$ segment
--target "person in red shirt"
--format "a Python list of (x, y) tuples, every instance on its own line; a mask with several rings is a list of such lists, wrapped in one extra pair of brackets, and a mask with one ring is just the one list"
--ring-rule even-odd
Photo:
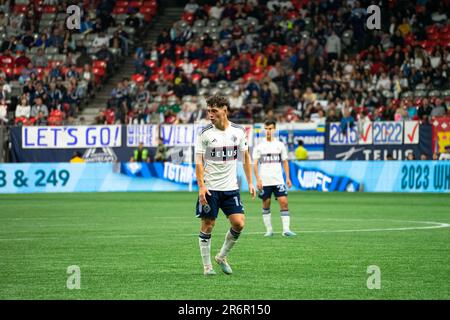
[(0, 67), (3, 68), (13, 68), (15, 63), (15, 58), (12, 56), (11, 51), (12, 50), (6, 50), (0, 57)]
[(24, 52), (20, 52), (18, 57), (16, 58), (15, 62), (15, 66), (18, 68), (22, 67), (26, 67), (31, 61), (25, 54)]

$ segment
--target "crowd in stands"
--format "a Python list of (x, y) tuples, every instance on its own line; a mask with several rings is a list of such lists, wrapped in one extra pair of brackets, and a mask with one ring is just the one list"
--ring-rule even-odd
[[(98, 119), (98, 123), (191, 123), (205, 120), (205, 97), (216, 94), (224, 94), (230, 98), (232, 121), (250, 124), (271, 117), (280, 122), (308, 122), (341, 121), (344, 127), (351, 126), (357, 121), (389, 120), (393, 121), (410, 120), (428, 121), (435, 116), (449, 115), (450, 99), (449, 65), (450, 61), (450, 44), (449, 1), (419, 0), (415, 1), (393, 0), (383, 2), (347, 0), (256, 0), (204, 1), (190, 0), (185, 6), (182, 18), (160, 34), (156, 41), (145, 48), (138, 48), (134, 54), (135, 75), (118, 85), (111, 95), (110, 103)], [(365, 9), (373, 3), (381, 5), (381, 30), (369, 30), (365, 24), (369, 16)]]
[[(105, 81), (114, 73), (123, 59), (128, 56), (136, 38), (157, 13), (157, 0), (138, 1), (122, 3), (121, 10), (114, 15), (115, 5), (121, 1), (93, 0), (68, 1), (50, 0), (0, 0), (0, 124), (13, 125), (44, 125), (83, 124), (82, 111)], [(79, 28), (69, 28), (70, 13), (66, 9), (71, 5), (77, 5), (81, 10)]]

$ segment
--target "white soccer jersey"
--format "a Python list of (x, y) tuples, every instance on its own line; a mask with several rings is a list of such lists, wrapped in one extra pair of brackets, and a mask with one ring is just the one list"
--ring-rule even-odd
[(237, 190), (239, 188), (237, 180), (237, 164), (239, 152), (243, 152), (248, 150), (248, 145), (246, 139), (245, 130), (243, 127), (230, 122), (230, 126), (224, 131), (217, 129), (212, 123), (203, 129), (197, 140), (196, 147), (196, 154), (204, 154), (204, 178), (205, 186), (208, 190), (225, 191)]
[(280, 140), (274, 139), (270, 142), (265, 139), (264, 141), (260, 143), (254, 148), (253, 153), (253, 161), (259, 161), (259, 174), (262, 181), (263, 186), (271, 186), (284, 184), (281, 162), (288, 159), (288, 156), (286, 146)]

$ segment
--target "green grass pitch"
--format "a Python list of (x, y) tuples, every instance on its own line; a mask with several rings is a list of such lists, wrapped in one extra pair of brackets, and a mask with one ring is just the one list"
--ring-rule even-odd
[[(229, 255), (234, 274), (227, 277), (215, 264), (216, 276), (207, 278), (203, 276), (198, 244), (199, 220), (195, 218), (196, 193), (105, 193), (0, 195), (0, 299), (249, 299), (450, 299), (450, 227), (450, 195), (428, 194), (300, 193), (290, 192), (291, 229), (299, 233), (295, 238), (282, 238), (278, 204), (272, 203), (272, 221), (276, 235), (272, 238), (264, 238), (260, 200), (251, 200), (246, 192), (242, 196), (246, 212), (246, 227), (240, 239)], [(212, 237), (212, 256), (218, 252), (229, 224), (221, 212)], [(80, 266), (81, 273), (81, 289), (68, 290), (67, 285), (67, 268), (72, 265)], [(381, 288), (369, 290), (366, 280), (372, 275), (366, 271), (370, 265), (379, 266), (381, 273)]]

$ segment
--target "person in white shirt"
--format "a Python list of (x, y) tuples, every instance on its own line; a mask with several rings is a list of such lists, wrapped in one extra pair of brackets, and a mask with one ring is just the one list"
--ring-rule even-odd
[(209, 17), (212, 19), (220, 20), (222, 15), (222, 13), (224, 9), (221, 2), (219, 1), (218, 1), (215, 6), (211, 7), (209, 13)]
[(391, 81), (387, 74), (383, 72), (380, 78), (377, 83), (376, 88), (376, 90), (380, 90), (381, 91), (386, 90), (390, 90), (391, 88)]
[[(257, 189), (260, 191), (259, 196), (262, 200), (263, 204), (263, 221), (266, 228), (265, 237), (273, 236), (273, 230), (271, 222), (271, 215), (270, 210), (271, 198), (272, 192), (278, 201), (280, 207), (280, 211), (283, 229), (282, 235), (289, 237), (297, 235), (290, 230), (290, 215), (288, 207), (287, 191), (292, 185), (290, 178), (288, 156), (286, 146), (280, 141), (274, 138), (276, 127), (275, 121), (271, 120), (266, 120), (264, 126), (266, 135), (264, 140), (255, 147), (253, 151), (254, 169), (255, 176), (257, 180)], [(286, 175), (286, 183), (285, 185), (282, 170), (282, 165)]]
[(25, 120), (30, 118), (31, 114), (31, 107), (28, 103), (28, 101), (26, 97), (25, 96), (21, 98), (21, 100), (20, 104), (17, 105), (15, 112), (15, 118), (18, 119)]
[(212, 267), (210, 254), (211, 242), (211, 233), (220, 208), (230, 221), (231, 227), (227, 233), (222, 247), (219, 253), (215, 256), (215, 260), (225, 274), (231, 274), (232, 270), (227, 261), (227, 255), (238, 239), (243, 229), (245, 221), (244, 210), (240, 197), (237, 176), (237, 170), (238, 152), (243, 153), (243, 163), (245, 175), (249, 186), (250, 193), (254, 200), (256, 193), (253, 185), (249, 151), (244, 127), (232, 123), (228, 120), (229, 102), (227, 98), (222, 96), (212, 96), (207, 101), (207, 114), (211, 123), (204, 128), (197, 139), (195, 154), (196, 154), (196, 174), (199, 191), (199, 195), (196, 206), (196, 216), (201, 219), (201, 228), (199, 236), (199, 243), (205, 275), (207, 276), (216, 274)]
[(8, 107), (5, 99), (1, 99), (0, 104), (0, 125), (7, 124), (8, 124)]
[(100, 32), (94, 39), (92, 43), (92, 47), (96, 48), (100, 48), (105, 46), (109, 48), (110, 36), (105, 34), (104, 32)]
[(189, 3), (186, 4), (184, 8), (184, 11), (190, 13), (194, 14), (197, 10), (198, 10), (199, 6), (196, 1), (197, 0), (190, 0)]

